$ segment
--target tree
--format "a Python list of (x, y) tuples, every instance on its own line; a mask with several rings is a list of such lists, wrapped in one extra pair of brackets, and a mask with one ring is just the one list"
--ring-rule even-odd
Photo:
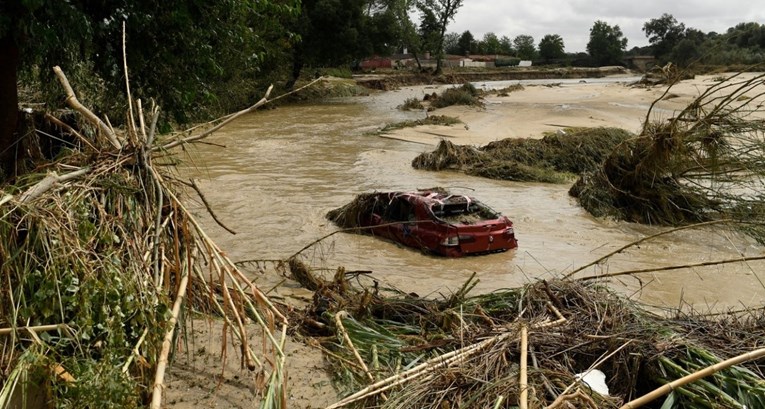
[(562, 37), (556, 34), (548, 34), (543, 37), (539, 44), (539, 51), (540, 57), (547, 61), (558, 59), (565, 57), (564, 44)]
[[(3, 0), (0, 5), (0, 161), (6, 173), (14, 171), (16, 159), (12, 152), (16, 145), (17, 101), (16, 81), (19, 73), (27, 73), (37, 66), (38, 81), (49, 83), (53, 82), (52, 65), (61, 65), (73, 79), (79, 69), (81, 78), (95, 82), (103, 81), (102, 93), (113, 101), (124, 97), (124, 80), (122, 72), (122, 22), (126, 23), (128, 64), (135, 95), (142, 98), (155, 97), (165, 112), (173, 113), (177, 120), (187, 120), (187, 112), (198, 112), (198, 107), (214, 99), (220, 83), (225, 82), (234, 71), (252, 77), (273, 54), (288, 47), (283, 39), (289, 36), (289, 31), (274, 27), (299, 9), (299, 0), (271, 0), (256, 2), (235, 1), (203, 2), (192, 0), (168, 0), (160, 2), (149, 0), (75, 1), (46, 0)], [(56, 86), (42, 86), (42, 90), (49, 90), (60, 98), (61, 90)], [(120, 121), (121, 115), (110, 116), (113, 121)], [(108, 106), (96, 106), (97, 110), (108, 110)]]
[(458, 42), (459, 54), (462, 55), (468, 55), (473, 50), (475, 39), (470, 31), (466, 31), (461, 34)]
[(674, 47), (684, 38), (686, 29), (684, 24), (680, 23), (670, 14), (664, 13), (660, 18), (652, 19), (645, 23), (642, 29), (645, 33), (653, 49), (654, 56), (661, 60), (666, 60)]
[(482, 42), (484, 46), (484, 54), (501, 54), (501, 44), (499, 39), (497, 35), (493, 32), (489, 32), (484, 35)]
[(519, 35), (513, 39), (513, 43), (515, 51), (516, 51), (517, 57), (526, 60), (530, 60), (534, 58), (536, 53), (536, 50), (533, 37), (529, 35)]
[(512, 47), (512, 42), (509, 37), (505, 36), (504, 36), (500, 38), (500, 49), (501, 54), (507, 55), (511, 55), (515, 52), (514, 51)]
[(425, 22), (428, 29), (427, 33), (431, 38), (433, 49), (435, 53), (437, 62), (435, 74), (440, 74), (442, 71), (442, 62), (444, 54), (444, 38), (448, 24), (453, 19), (457, 11), (463, 4), (463, 0), (419, 0), (416, 5), (421, 14), (422, 21)]
[(450, 32), (445, 35), (444, 42), (444, 49), (446, 54), (461, 54), (461, 49), (459, 44), (459, 40), (461, 36), (460, 34), (454, 32)]
[(621, 64), (621, 60), (624, 52), (627, 46), (627, 41), (618, 25), (610, 26), (605, 22), (598, 20), (594, 24), (590, 31), (590, 39), (587, 45), (587, 51), (594, 64), (602, 66), (605, 65), (616, 65)]

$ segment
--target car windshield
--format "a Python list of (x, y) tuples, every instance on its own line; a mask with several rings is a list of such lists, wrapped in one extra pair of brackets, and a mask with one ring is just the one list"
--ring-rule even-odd
[(437, 204), (432, 206), (431, 210), (434, 216), (446, 222), (454, 224), (474, 224), (482, 221), (500, 218), (499, 214), (480, 202), (472, 201), (468, 203), (459, 203)]

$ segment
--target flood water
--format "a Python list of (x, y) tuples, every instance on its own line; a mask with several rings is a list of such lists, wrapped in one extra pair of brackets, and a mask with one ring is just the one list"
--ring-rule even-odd
[[(219, 146), (198, 144), (192, 147), (181, 174), (195, 178), (221, 221), (238, 233), (233, 236), (215, 224), (200, 205), (194, 208), (210, 234), (234, 261), (257, 259), (286, 259), (309, 243), (337, 229), (323, 217), (327, 211), (347, 203), (358, 193), (379, 190), (406, 190), (439, 186), (476, 197), (513, 220), (520, 248), (504, 253), (458, 259), (438, 258), (371, 237), (344, 233), (336, 234), (303, 253), (313, 267), (369, 271), (380, 284), (423, 295), (445, 294), (460, 287), (474, 271), (481, 281), (474, 291), (485, 292), (500, 288), (514, 287), (537, 279), (558, 277), (626, 244), (664, 229), (594, 218), (584, 211), (567, 192), (570, 186), (488, 180), (451, 172), (432, 172), (413, 169), (409, 164), (415, 156), (434, 147), (375, 136), (368, 134), (388, 123), (423, 117), (421, 112), (401, 112), (394, 108), (408, 97), (434, 91), (420, 86), (401, 90), (315, 104), (282, 107), (249, 114), (206, 140)], [(702, 311), (760, 305), (765, 297), (763, 264), (758, 262), (640, 274), (638, 279), (626, 277), (611, 281), (614, 288), (652, 305), (676, 307), (683, 303)], [(762, 248), (744, 237), (717, 227), (671, 234), (630, 249), (599, 266), (589, 268), (581, 275), (665, 266), (690, 264), (764, 254)], [(264, 274), (248, 269), (261, 288), (269, 289), (282, 281), (275, 273)], [(284, 282), (274, 293), (283, 296), (296, 286)]]

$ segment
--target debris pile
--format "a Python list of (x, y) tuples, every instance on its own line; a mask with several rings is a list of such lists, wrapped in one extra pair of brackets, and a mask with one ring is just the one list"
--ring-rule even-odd
[(633, 136), (629, 132), (616, 128), (569, 128), (545, 134), (542, 139), (520, 138), (510, 138), (492, 142), (480, 148), (457, 145), (445, 140), (441, 141), (435, 151), (423, 153), (411, 161), (414, 168), (432, 170), (454, 170), (463, 171), (468, 174), (503, 180), (530, 181), (561, 183), (571, 180), (577, 174), (597, 168), (613, 148)]
[[(582, 175), (570, 190), (571, 195), (578, 198), (581, 205), (595, 216), (608, 216), (637, 223), (668, 225), (681, 225), (698, 222), (727, 219), (743, 222), (765, 220), (765, 160), (765, 111), (761, 108), (765, 90), (765, 74), (748, 79), (740, 79), (734, 76), (711, 86), (675, 117), (663, 122), (650, 121), (651, 113), (647, 115), (640, 135), (616, 146), (606, 157), (601, 166)], [(745, 223), (743, 228), (760, 242), (765, 241), (765, 230), (762, 225)]]
[[(330, 282), (319, 278), (312, 306), (290, 318), (300, 332), (318, 341), (330, 362), (338, 385), (348, 395), (332, 407), (423, 408), (461, 407), (465, 408), (566, 407), (616, 408), (665, 384), (732, 357), (742, 356), (734, 366), (718, 365), (717, 372), (698, 381), (680, 385), (660, 395), (666, 408), (708, 408), (759, 407), (765, 403), (764, 363), (754, 360), (765, 355), (765, 350), (757, 349), (765, 332), (765, 311), (759, 309), (711, 318), (696, 314), (676, 313), (668, 317), (658, 315), (592, 281), (558, 280), (537, 282), (523, 287), (474, 296), (467, 295), (477, 283), (473, 276), (455, 293), (437, 298), (422, 298), (415, 294), (385, 291), (376, 285), (357, 289), (350, 285), (350, 274), (340, 268)], [(603, 373), (609, 394), (594, 393), (591, 374), (595, 369)], [(303, 274), (310, 269), (301, 265)]]

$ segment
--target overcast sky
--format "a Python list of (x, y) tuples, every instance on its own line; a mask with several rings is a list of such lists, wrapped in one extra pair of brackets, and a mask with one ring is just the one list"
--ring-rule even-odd
[(761, 0), (711, 0), (699, 1), (677, 0), (673, 1), (659, 0), (542, 0), (520, 1), (496, 0), (463, 0), (463, 6), (458, 10), (454, 21), (449, 24), (446, 31), (460, 33), (469, 30), (476, 39), (481, 39), (486, 32), (493, 32), (500, 37), (506, 36), (512, 39), (521, 34), (532, 35), (537, 45), (545, 34), (558, 34), (563, 38), (566, 52), (586, 51), (586, 45), (589, 40), (589, 31), (595, 21), (602, 20), (612, 26), (618, 24), (628, 41), (627, 49), (648, 44), (648, 40), (642, 30), (644, 23), (665, 13), (671, 14), (681, 23), (706, 33), (713, 31), (720, 33), (741, 22), (757, 22), (765, 25), (765, 3)]

